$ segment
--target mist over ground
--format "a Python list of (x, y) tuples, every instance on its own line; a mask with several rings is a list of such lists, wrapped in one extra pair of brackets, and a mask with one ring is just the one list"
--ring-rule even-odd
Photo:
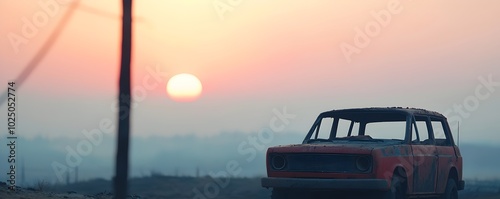
[[(277, 133), (263, 129), (258, 137), (260, 132), (250, 133), (227, 132), (212, 136), (202, 137), (193, 135), (166, 137), (134, 137), (131, 141), (130, 173), (132, 177), (143, 177), (158, 174), (172, 176), (204, 176), (208, 175), (221, 177), (227, 174), (227, 164), (236, 164), (240, 171), (236, 177), (258, 177), (266, 175), (265, 164), (265, 152), (269, 146), (300, 143), (306, 134), (299, 133), (289, 133), (281, 132)], [(102, 141), (97, 144), (85, 145), (86, 141), (93, 143), (88, 139), (52, 138), (36, 137), (32, 139), (18, 138), (17, 184), (23, 186), (31, 186), (41, 181), (63, 184), (68, 180), (70, 182), (90, 180), (96, 178), (111, 179), (114, 172), (115, 144), (113, 137), (104, 134)], [(496, 154), (500, 150), (500, 146), (481, 145), (462, 141), (460, 147), (464, 160), (464, 179), (496, 179), (500, 178), (497, 166), (500, 165), (500, 157)], [(1, 150), (0, 157), (7, 157), (7, 151)], [(2, 181), (6, 181), (6, 175), (2, 175)], [(78, 168), (78, 178), (76, 174), (76, 164)], [(69, 171), (69, 179), (67, 175)]]

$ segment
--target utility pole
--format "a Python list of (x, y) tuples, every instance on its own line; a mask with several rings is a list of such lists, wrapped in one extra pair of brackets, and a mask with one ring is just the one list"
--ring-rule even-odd
[(114, 189), (115, 199), (125, 199), (127, 195), (128, 183), (129, 146), (130, 118), (131, 111), (130, 107), (131, 99), (131, 69), (130, 65), (131, 61), (131, 49), (132, 27), (132, 0), (123, 0), (123, 9), (122, 32), (121, 66), (119, 80), (119, 107), (118, 118), (119, 122), (118, 129), (118, 137), (117, 135), (118, 142), (115, 166)]
[(77, 183), (78, 183), (79, 179), (78, 181), (78, 171), (79, 173), (78, 169), (78, 165), (75, 169), (75, 177), (74, 182)]
[(69, 169), (66, 173), (66, 185), (69, 185), (70, 183), (70, 173)]
[(21, 177), (21, 185), (24, 186), (27, 184), (25, 180), (25, 161), (23, 157), (22, 160), (22, 165), (21, 172), (22, 170)]

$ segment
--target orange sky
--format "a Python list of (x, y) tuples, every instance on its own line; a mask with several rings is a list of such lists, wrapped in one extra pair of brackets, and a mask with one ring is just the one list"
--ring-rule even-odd
[[(204, 135), (233, 130), (249, 132), (256, 131), (267, 124), (272, 116), (272, 108), (288, 107), (300, 116), (288, 129), (299, 131), (306, 130), (319, 112), (329, 109), (356, 106), (415, 106), (443, 112), (473, 93), (478, 84), (478, 77), (492, 74), (494, 79), (500, 80), (500, 61), (498, 54), (500, 40), (499, 1), (482, 1), (333, 1), (329, 0), (307, 1), (265, 1), (243, 0), (236, 6), (221, 0), (134, 1), (133, 77), (135, 89), (141, 87), (143, 79), (150, 76), (147, 70), (158, 66), (165, 74), (157, 87), (150, 89), (135, 111), (133, 128), (137, 135), (167, 135), (193, 133)], [(21, 100), (20, 109), (27, 117), (24, 122), (35, 126), (25, 134), (56, 136), (77, 134), (84, 128), (91, 128), (102, 117), (113, 118), (112, 105), (116, 95), (120, 40), (120, 1), (83, 0), (56, 43), (19, 92)], [(52, 32), (66, 10), (67, 5), (61, 5), (55, 0), (22, 0), (16, 1), (0, 0), (0, 81), (5, 82), (16, 77)], [(366, 25), (377, 21), (371, 12), (387, 11), (392, 2), (399, 3), (400, 13), (392, 14), (390, 23), (375, 36), (370, 38), (370, 44), (351, 56), (351, 63), (347, 61), (340, 48), (341, 43), (354, 44), (357, 27), (364, 29)], [(188, 103), (174, 102), (165, 95), (165, 86), (168, 78), (179, 73), (190, 73), (199, 77), (203, 84), (203, 93), (199, 101)], [(7, 35), (12, 33), (22, 35), (23, 17), (31, 21), (36, 13), (47, 12), (35, 2), (55, 2), (60, 9), (26, 44), (21, 44), (17, 54)], [(497, 121), (490, 118), (499, 107), (499, 93), (493, 93), (463, 124), (465, 129), (474, 130), (481, 120), (490, 122), (484, 127), (485, 135), (494, 135), (500, 128)], [(220, 16), (213, 3), (222, 3), (231, 9)], [(57, 115), (50, 121), (40, 120), (42, 112), (52, 112)], [(75, 112), (82, 116), (69, 121), (65, 115)], [(192, 124), (201, 119), (197, 126)], [(58, 125), (57, 120), (65, 124)]]

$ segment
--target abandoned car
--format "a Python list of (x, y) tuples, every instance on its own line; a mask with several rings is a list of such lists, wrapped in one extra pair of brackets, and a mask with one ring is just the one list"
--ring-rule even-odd
[(262, 187), (272, 188), (272, 199), (311, 198), (336, 198), (334, 194), (355, 194), (366, 193), (372, 198), (397, 199), (420, 197), (437, 197), (445, 199), (458, 199), (458, 190), (463, 190), (465, 184), (462, 178), (462, 159), (459, 148), (455, 144), (447, 119), (439, 113), (420, 109), (395, 107), (391, 108), (362, 108), (327, 111), (320, 114), (305, 138), (302, 144), (272, 147), (267, 150), (267, 177), (261, 180)]

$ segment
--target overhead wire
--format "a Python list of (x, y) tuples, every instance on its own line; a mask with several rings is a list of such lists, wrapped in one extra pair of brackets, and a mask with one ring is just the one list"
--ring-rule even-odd
[[(54, 30), (35, 55), (28, 63), (24, 69), (17, 78), (13, 80), (16, 85), (16, 89), (20, 88), (29, 77), (50, 50), (53, 45), (57, 40), (64, 29), (70, 20), (79, 4), (79, 1), (75, 1), (70, 4), (65, 14), (64, 14)], [(8, 90), (5, 90), (0, 97), (0, 107), (7, 100)]]

